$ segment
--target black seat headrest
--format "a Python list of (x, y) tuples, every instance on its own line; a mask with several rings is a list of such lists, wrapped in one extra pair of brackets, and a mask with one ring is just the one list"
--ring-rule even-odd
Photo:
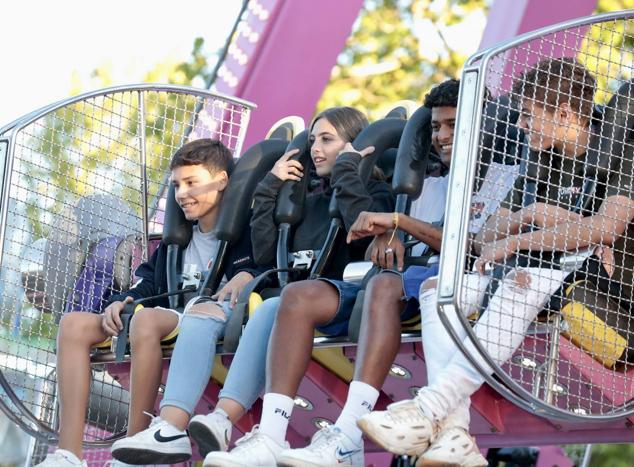
[(405, 120), (407, 120), (408, 110), (405, 106), (397, 106), (389, 111), (386, 115), (385, 118), (395, 118)]
[[(387, 149), (398, 147), (406, 124), (405, 120), (393, 118), (385, 118), (372, 123), (359, 133), (353, 142), (353, 147), (359, 151), (373, 145), (375, 149), (373, 153), (364, 157), (359, 164), (359, 172), (361, 180), (366, 184), (369, 180), (379, 155), (384, 154)], [(330, 201), (329, 213), (331, 217), (339, 217), (340, 215), (336, 201), (336, 192)]]
[(274, 129), (268, 137), (267, 139), (282, 139), (287, 142), (291, 140), (293, 136), (294, 126), (289, 122), (285, 122), (279, 126)]
[(520, 163), (523, 138), (523, 133), (517, 125), (519, 117), (519, 112), (507, 94), (487, 103), (483, 111), (482, 134), (480, 164), (487, 166), (492, 162), (508, 165), (515, 165)]
[(627, 157), (625, 145), (631, 145), (632, 137), (632, 130), (634, 126), (634, 81), (628, 81), (619, 88), (603, 109), (603, 116), (600, 121), (598, 130), (590, 138), (588, 153), (586, 157), (587, 163), (587, 177), (606, 181), (611, 170), (615, 170), (623, 157)]
[(389, 148), (382, 154), (378, 158), (376, 165), (383, 173), (388, 181), (392, 180), (395, 165), (398, 152), (398, 148)]
[(250, 147), (240, 158), (233, 171), (224, 194), (220, 211), (215, 230), (218, 239), (232, 243), (236, 242), (242, 234), (249, 215), (254, 191), (258, 183), (282, 155), (288, 143), (281, 139), (269, 139), (257, 143)]
[(182, 210), (175, 199), (175, 189), (174, 185), (170, 183), (166, 200), (165, 214), (162, 237), (163, 243), (167, 245), (176, 245), (184, 249), (189, 243), (192, 236), (192, 222), (187, 220)]
[(408, 120), (403, 132), (398, 149), (392, 182), (392, 188), (396, 194), (406, 194), (412, 199), (418, 198), (421, 192), (431, 147), (431, 110), (421, 106)]
[(310, 154), (310, 148), (308, 140), (309, 134), (309, 130), (304, 130), (296, 135), (286, 148), (286, 152), (296, 149), (300, 150), (298, 154), (294, 155), (292, 159), (297, 160), (302, 164), (304, 176), (298, 181), (286, 181), (283, 185), (278, 194), (276, 202), (275, 220), (278, 225), (285, 223), (292, 225), (297, 224), (302, 218), (304, 205), (306, 194), (310, 180), (309, 174), (312, 161)]

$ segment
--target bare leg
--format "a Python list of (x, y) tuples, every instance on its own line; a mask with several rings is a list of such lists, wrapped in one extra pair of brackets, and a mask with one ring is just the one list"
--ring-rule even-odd
[(235, 401), (231, 399), (227, 398), (220, 398), (217, 403), (216, 408), (224, 411), (227, 415), (230, 421), (234, 424), (246, 413), (246, 409), (242, 405)]
[(175, 329), (178, 324), (178, 316), (169, 310), (145, 308), (136, 312), (131, 322), (130, 339), (132, 354), (132, 360), (130, 380), (130, 391), (131, 397), (129, 409), (129, 415), (127, 436), (131, 436), (147, 428), (150, 420), (143, 412), (152, 413), (162, 376), (162, 351), (160, 345), (160, 340)]
[(333, 286), (323, 281), (302, 281), (291, 284), (284, 288), (281, 298), (280, 307), (269, 345), (267, 365), (267, 377), (266, 392), (272, 392), (294, 397), (310, 361), (315, 327), (327, 323), (335, 316), (339, 301), (338, 292)]
[(389, 273), (382, 273), (372, 278), (367, 287), (363, 307), (363, 312), (354, 379), (370, 385), (380, 390), (399, 349), (401, 337), (401, 329), (400, 316), (405, 304), (400, 300), (403, 294), (402, 281), (398, 275)]
[(63, 315), (60, 325), (57, 342), (57, 373), (59, 397), (59, 407), (60, 425), (59, 448), (72, 452), (81, 459), (82, 455), (82, 443), (90, 386), (91, 375), (90, 364), (90, 350), (92, 346), (106, 339), (106, 335), (102, 328), (102, 316), (91, 313), (76, 312)]

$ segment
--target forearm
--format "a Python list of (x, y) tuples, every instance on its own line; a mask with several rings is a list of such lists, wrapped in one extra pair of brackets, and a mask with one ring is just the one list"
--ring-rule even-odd
[(431, 224), (411, 217), (404, 214), (398, 214), (398, 227), (418, 240), (424, 243), (434, 250), (436, 251), (440, 251), (442, 240), (442, 229)]
[(597, 245), (611, 245), (617, 237), (623, 233), (629, 222), (601, 215), (584, 218), (578, 221), (566, 221), (541, 230), (515, 235), (518, 250), (566, 251)]
[(514, 213), (506, 209), (501, 209), (490, 217), (475, 238), (473, 244), (474, 252), (479, 253), (484, 244), (496, 241), (512, 235), (517, 235), (520, 231), (522, 226), (521, 217), (521, 211)]

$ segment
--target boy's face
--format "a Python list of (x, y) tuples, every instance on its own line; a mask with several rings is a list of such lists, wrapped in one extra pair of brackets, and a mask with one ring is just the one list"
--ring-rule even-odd
[(228, 179), (226, 171), (222, 171), (213, 175), (202, 165), (190, 165), (177, 167), (172, 170), (171, 177), (172, 182), (175, 188), (175, 196), (176, 200), (183, 211), (186, 218), (191, 221), (196, 220), (200, 220), (214, 211), (218, 206), (220, 202), (222, 192), (226, 186)]
[(555, 109), (551, 110), (531, 99), (523, 99), (521, 109), (520, 117), (518, 121), (518, 126), (524, 130), (528, 146), (533, 150), (546, 150), (554, 147), (560, 150), (568, 143), (574, 143), (578, 136), (579, 128), (578, 119), (566, 103)]
[(449, 167), (451, 162), (456, 115), (457, 107), (445, 106), (433, 107), (431, 111), (432, 142), (444, 165)]
[(543, 106), (537, 104), (531, 99), (523, 99), (522, 102), (520, 116), (518, 122), (519, 127), (524, 130), (527, 143), (530, 149), (538, 151), (548, 149), (553, 146), (556, 135), (556, 129), (558, 125), (555, 121), (555, 113), (548, 110)]

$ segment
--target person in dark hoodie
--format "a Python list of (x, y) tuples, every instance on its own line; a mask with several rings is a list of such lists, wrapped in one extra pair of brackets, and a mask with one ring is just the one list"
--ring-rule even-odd
[[(212, 451), (227, 451), (232, 425), (250, 408), (264, 388), (267, 344), (280, 304), (284, 299), (284, 292), (282, 296), (268, 299), (261, 304), (247, 323), (216, 408), (212, 414), (191, 416), (209, 380), (209, 373), (197, 370), (211, 365), (212, 358), (210, 342), (201, 335), (196, 346), (189, 349), (187, 362), (182, 378), (173, 380), (179, 388), (179, 398), (162, 404), (161, 422), (146, 430), (147, 446), (136, 451), (136, 457), (121, 456), (115, 450), (112, 455), (121, 460), (157, 464), (173, 462), (191, 456), (190, 442), (184, 429), (194, 438), (203, 456)], [(364, 185), (359, 174), (359, 163), (363, 157), (373, 152), (373, 146), (356, 152), (350, 143), (368, 124), (366, 117), (358, 110), (348, 107), (336, 107), (324, 111), (316, 116), (310, 125), (310, 148), (317, 187), (306, 197), (303, 219), (291, 231), (291, 251), (318, 250), (324, 244), (330, 225), (328, 209), (332, 195), (335, 191), (344, 226), (350, 227), (361, 211), (393, 210), (394, 200), (389, 184), (374, 178)], [(286, 180), (298, 180), (309, 175), (309, 168), (291, 159), (299, 150), (293, 150), (283, 155), (256, 188), (251, 226), (253, 254), (258, 265), (270, 265), (275, 260), (277, 227), (274, 217), (277, 195)], [(323, 275), (340, 281), (346, 262), (362, 259), (368, 241), (346, 246), (343, 241)], [(337, 336), (344, 328), (326, 326), (321, 330)], [(173, 356), (172, 369), (176, 369)], [(183, 457), (173, 457), (177, 453)]]
[[(126, 304), (138, 299), (158, 295), (167, 292), (167, 273), (166, 268), (167, 246), (161, 243), (148, 262), (141, 264), (135, 272), (138, 280), (127, 293), (112, 296), (103, 313), (73, 312), (65, 314), (60, 322), (57, 350), (57, 370), (60, 412), (60, 432), (58, 449), (44, 460), (39, 466), (62, 466), (87, 465), (82, 459), (82, 443), (90, 385), (90, 351), (92, 347), (118, 334), (122, 327), (120, 315)], [(188, 220), (197, 222), (193, 225), (192, 239), (179, 258), (183, 266), (198, 271), (208, 270), (217, 241), (213, 231), (233, 165), (232, 154), (220, 141), (208, 139), (200, 139), (186, 144), (175, 153), (170, 163), (171, 181), (175, 187), (176, 200)], [(131, 322), (130, 339), (132, 351), (131, 381), (131, 395), (127, 435), (131, 436), (145, 429), (151, 421), (144, 413), (153, 410), (162, 374), (161, 340), (187, 332), (187, 328), (200, 325), (201, 319), (192, 319), (194, 314), (210, 313), (217, 319), (208, 321), (212, 333), (218, 334), (223, 326), (227, 307), (207, 304), (205, 309), (191, 310), (193, 316), (183, 315), (170, 308), (168, 298), (161, 298), (146, 303), (135, 314)], [(252, 259), (250, 236), (246, 234), (231, 250), (225, 275), (228, 280), (219, 294), (235, 296), (259, 272)]]

